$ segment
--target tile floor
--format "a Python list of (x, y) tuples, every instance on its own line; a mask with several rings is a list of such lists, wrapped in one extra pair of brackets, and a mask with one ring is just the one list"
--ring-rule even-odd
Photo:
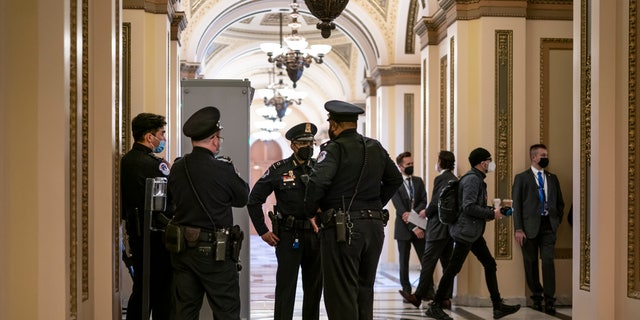
[[(268, 246), (257, 236), (253, 235), (251, 239), (251, 291), (250, 320), (273, 319), (274, 290), (275, 284), (276, 261), (274, 249)], [(392, 319), (400, 320), (421, 319), (427, 319), (423, 314), (428, 306), (424, 305), (419, 310), (410, 304), (404, 304), (397, 291), (400, 287), (397, 276), (397, 269), (384, 268), (380, 267), (378, 271), (375, 287), (374, 316), (375, 320)], [(454, 306), (452, 311), (446, 311), (456, 320), (475, 320), (492, 319), (492, 309), (488, 307)], [(517, 313), (502, 319), (536, 320), (553, 319), (571, 319), (571, 307), (558, 307), (556, 316), (550, 316), (528, 308), (523, 308)], [(300, 279), (299, 278), (294, 319), (301, 319), (301, 305), (303, 296)], [(417, 281), (419, 274), (419, 270), (411, 270), (410, 278)], [(323, 306), (320, 311), (322, 319), (328, 319)]]

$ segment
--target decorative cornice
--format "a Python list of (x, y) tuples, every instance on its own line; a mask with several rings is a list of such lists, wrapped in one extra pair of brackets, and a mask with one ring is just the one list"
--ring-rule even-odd
[(482, 0), (442, 0), (438, 2), (440, 7), (432, 16), (419, 18), (414, 28), (415, 33), (420, 36), (422, 48), (439, 43), (446, 38), (447, 28), (456, 21), (472, 20), (479, 19), (483, 17), (511, 17), (524, 18), (528, 20), (564, 20), (568, 21), (573, 19), (573, 0), (506, 0), (502, 1)]
[(182, 31), (186, 28), (187, 24), (187, 19), (185, 13), (181, 11), (177, 11), (179, 12), (174, 12), (171, 18), (171, 28), (170, 26), (171, 34), (171, 41), (177, 41), (180, 46), (181, 44), (180, 40)]
[(197, 79), (199, 78), (200, 64), (191, 62), (181, 61), (180, 68), (180, 78), (183, 79)]
[(375, 97), (377, 93), (376, 90), (375, 80), (371, 77), (365, 77), (362, 81), (363, 91), (367, 97)]
[(168, 0), (122, 0), (122, 9), (143, 9), (145, 12), (157, 14), (168, 14), (168, 7), (173, 4), (168, 4)]
[(382, 86), (405, 85), (420, 85), (420, 76), (421, 72), (420, 65), (393, 65), (391, 66), (378, 66), (372, 71), (372, 76), (375, 80), (375, 87), (378, 88)]

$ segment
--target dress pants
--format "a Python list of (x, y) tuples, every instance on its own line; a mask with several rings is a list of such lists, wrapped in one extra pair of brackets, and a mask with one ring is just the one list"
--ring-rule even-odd
[(452, 290), (455, 277), (461, 269), (465, 261), (467, 256), (470, 251), (476, 256), (483, 266), (485, 275), (485, 279), (492, 302), (497, 302), (502, 300), (499, 292), (496, 273), (497, 270), (495, 261), (491, 254), (483, 237), (481, 237), (477, 240), (470, 244), (458, 241), (454, 241), (454, 247), (450, 262), (443, 275), (439, 283), (434, 302), (440, 303), (447, 298), (447, 293)]
[(370, 219), (353, 220), (353, 226), (351, 236), (351, 242), (337, 243), (336, 238), (336, 231), (334, 227), (321, 230), (321, 242), (322, 264), (324, 279), (324, 299), (328, 318), (332, 320), (373, 320), (373, 304), (374, 294), (373, 290), (377, 268), (384, 240), (384, 228), (381, 220)]
[(174, 271), (175, 292), (176, 306), (175, 304), (176, 319), (185, 320), (198, 320), (204, 296), (206, 294), (214, 319), (235, 320), (240, 320), (240, 310), (239, 277), (236, 263), (229, 259), (222, 261), (214, 261), (214, 257), (212, 252), (205, 253), (196, 246), (178, 254), (172, 253), (171, 258)]
[[(397, 243), (399, 255), (399, 271), (400, 283), (404, 292), (412, 293), (412, 286), (409, 277), (409, 266), (411, 245), (413, 244), (413, 246), (419, 258), (421, 257), (424, 252), (425, 248), (425, 239), (419, 239), (413, 234), (411, 240), (397, 240)], [(420, 260), (421, 264), (421, 268), (423, 269), (422, 260)]]
[[(543, 293), (546, 300), (554, 299), (555, 293), (555, 279), (554, 252), (556, 240), (556, 235), (553, 231), (548, 217), (542, 217), (539, 232), (536, 238), (526, 239), (522, 247), (525, 273), (527, 284), (532, 293), (533, 297), (540, 297), (541, 300)], [(540, 282), (539, 275), (538, 252), (540, 252), (540, 257), (542, 261), (542, 273), (544, 287)]]
[[(165, 249), (161, 232), (151, 232), (150, 237), (150, 251), (149, 300), (150, 315), (156, 320), (171, 319), (171, 307), (173, 306), (172, 277), (172, 272), (170, 256), (169, 252)], [(143, 242), (141, 237), (130, 237), (129, 242), (132, 253), (132, 264), (134, 272), (132, 292), (127, 305), (127, 320), (142, 320), (143, 271)]]
[[(433, 276), (438, 260), (440, 260), (443, 270), (445, 270), (449, 264), (453, 249), (453, 238), (447, 238), (445, 239), (441, 239), (429, 241), (426, 241), (425, 250), (421, 257), (422, 266), (419, 284), (415, 292), (415, 295), (422, 298), (427, 297), (430, 291), (432, 292), (434, 284)], [(450, 299), (452, 296), (452, 289), (445, 293), (445, 298)]]
[[(302, 320), (319, 320), (319, 311), (322, 292), (322, 273), (319, 236), (311, 229), (305, 230), (282, 230), (279, 235), (280, 240), (276, 248), (276, 253), (278, 264), (276, 276), (274, 319), (279, 320), (293, 319), (297, 282), (299, 270), (302, 270), (303, 301), (302, 310)], [(293, 247), (296, 237), (299, 241), (299, 248)]]

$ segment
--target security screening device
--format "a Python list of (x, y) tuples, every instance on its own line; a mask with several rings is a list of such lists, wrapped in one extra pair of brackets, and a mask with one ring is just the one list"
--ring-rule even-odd
[(153, 228), (152, 223), (155, 215), (160, 215), (166, 210), (167, 194), (167, 177), (146, 178), (145, 199), (145, 207), (143, 221), (143, 280), (142, 303), (142, 319), (149, 319), (150, 315), (149, 305), (150, 271), (150, 231), (159, 229)]

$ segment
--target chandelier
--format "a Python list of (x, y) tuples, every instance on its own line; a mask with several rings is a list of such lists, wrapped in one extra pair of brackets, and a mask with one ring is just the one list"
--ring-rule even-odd
[(335, 29), (335, 24), (331, 21), (338, 17), (345, 8), (349, 1), (350, 0), (305, 0), (305, 3), (312, 14), (322, 22), (318, 23), (316, 27), (320, 30), (323, 38), (329, 38), (331, 34), (331, 30)]
[(299, 16), (297, 0), (293, 0), (291, 4), (292, 11), (291, 15), (292, 21), (287, 25), (292, 28), (291, 34), (284, 38), (287, 47), (283, 47), (282, 42), (283, 38), (282, 31), (282, 13), (280, 13), (280, 44), (274, 43), (264, 43), (260, 45), (261, 50), (267, 54), (269, 63), (274, 63), (276, 67), (285, 69), (289, 78), (293, 83), (293, 88), (297, 87), (297, 81), (301, 78), (304, 68), (310, 66), (314, 61), (318, 64), (323, 64), (323, 58), (331, 49), (331, 45), (312, 45), (308, 48), (308, 43), (304, 37), (297, 32), (301, 25), (297, 20)]
[(256, 92), (256, 96), (264, 98), (264, 106), (256, 110), (257, 113), (264, 118), (271, 121), (280, 120), (290, 112), (289, 106), (293, 104), (301, 105), (303, 99), (307, 96), (306, 92), (297, 91), (290, 88), (284, 83), (282, 70), (278, 73), (278, 82), (274, 81), (275, 75), (275, 71), (270, 71), (270, 83), (266, 89), (258, 89)]

